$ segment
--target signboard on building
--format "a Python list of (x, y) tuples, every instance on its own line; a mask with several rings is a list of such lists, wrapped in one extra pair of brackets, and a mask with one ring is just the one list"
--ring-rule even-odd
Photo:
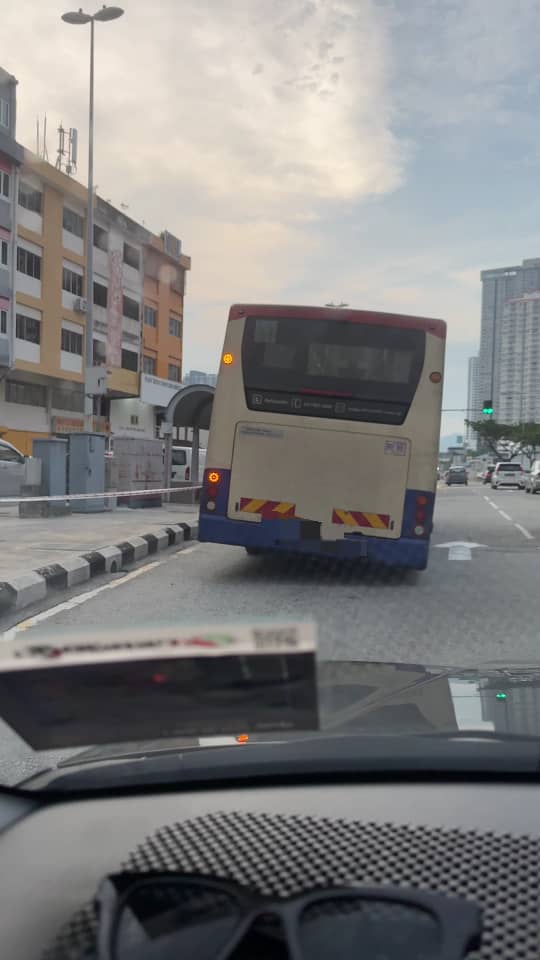
[(123, 301), (122, 282), (122, 257), (119, 250), (112, 250), (109, 254), (108, 315), (108, 328), (106, 348), (106, 358), (108, 366), (120, 368), (122, 356)]
[(163, 408), (167, 407), (174, 394), (183, 386), (180, 383), (160, 378), (147, 374), (141, 375), (140, 395), (141, 399), (146, 403)]
[[(51, 433), (56, 434), (66, 434), (83, 432), (85, 428), (83, 417), (73, 417), (53, 416), (51, 419)], [(104, 433), (108, 432), (109, 425), (105, 418), (95, 417), (94, 419), (93, 428), (95, 432)]]

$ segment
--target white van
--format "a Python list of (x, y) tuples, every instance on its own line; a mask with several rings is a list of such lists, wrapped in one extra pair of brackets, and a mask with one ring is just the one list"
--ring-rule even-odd
[(186, 482), (184, 481), (202, 482), (206, 458), (206, 449), (199, 449), (199, 477), (196, 481), (192, 476), (192, 448), (188, 446), (173, 445), (172, 450), (171, 482)]

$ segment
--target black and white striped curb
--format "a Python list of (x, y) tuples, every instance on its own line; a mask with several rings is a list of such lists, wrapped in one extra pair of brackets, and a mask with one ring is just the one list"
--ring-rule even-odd
[(20, 609), (45, 599), (52, 591), (64, 589), (84, 583), (94, 577), (108, 573), (116, 573), (126, 566), (173, 546), (182, 544), (198, 539), (198, 524), (180, 522), (156, 529), (152, 532), (127, 539), (117, 544), (94, 550), (77, 557), (67, 558), (60, 563), (56, 563), (17, 575), (7, 581), (0, 581), (0, 615)]

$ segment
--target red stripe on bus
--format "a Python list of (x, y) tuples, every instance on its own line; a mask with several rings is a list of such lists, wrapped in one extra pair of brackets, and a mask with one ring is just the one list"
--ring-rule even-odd
[(327, 319), (336, 321), (423, 330), (441, 339), (446, 339), (446, 323), (441, 319), (420, 317), (341, 308), (310, 307), (260, 304), (233, 304), (229, 311), (229, 321), (250, 316), (261, 317), (300, 319)]

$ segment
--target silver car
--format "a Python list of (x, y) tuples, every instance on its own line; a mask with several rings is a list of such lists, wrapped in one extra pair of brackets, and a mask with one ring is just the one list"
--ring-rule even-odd
[(6, 441), (0, 439), (0, 497), (19, 496), (25, 477), (25, 457), (12, 445)]
[(540, 460), (533, 461), (533, 463), (530, 471), (526, 479), (525, 488), (526, 493), (536, 494), (540, 488)]

